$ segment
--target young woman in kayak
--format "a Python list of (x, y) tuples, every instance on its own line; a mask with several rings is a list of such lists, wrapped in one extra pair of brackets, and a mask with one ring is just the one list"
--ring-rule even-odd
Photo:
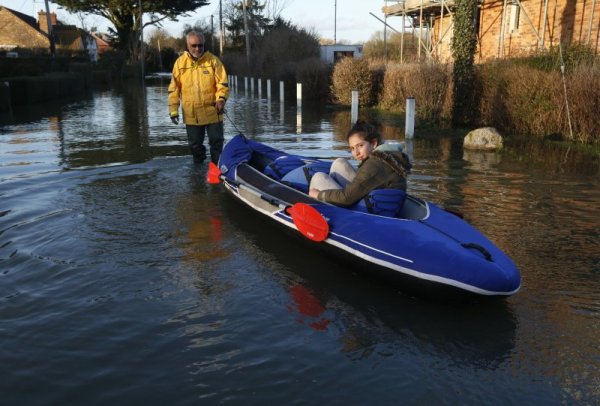
[(341, 206), (351, 206), (366, 196), (375, 189), (395, 189), (406, 190), (406, 179), (411, 167), (408, 156), (402, 152), (401, 144), (385, 144), (374, 126), (359, 120), (354, 125), (347, 134), (348, 144), (353, 157), (359, 161), (359, 168), (355, 171), (345, 158), (338, 158), (333, 163), (329, 174), (318, 172), (311, 179), (309, 190), (309, 195), (314, 198)]

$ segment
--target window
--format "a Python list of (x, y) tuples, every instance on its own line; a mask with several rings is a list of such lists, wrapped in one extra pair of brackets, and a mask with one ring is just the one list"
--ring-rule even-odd
[(520, 7), (520, 3), (517, 1), (513, 1), (509, 6), (510, 15), (509, 18), (509, 32), (513, 32), (517, 31), (519, 27)]

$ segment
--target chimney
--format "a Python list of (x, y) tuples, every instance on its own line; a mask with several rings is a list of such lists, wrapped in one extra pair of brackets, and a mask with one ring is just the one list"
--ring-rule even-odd
[(56, 25), (57, 25), (57, 20), (56, 13), (54, 12), (50, 13), (50, 19), (47, 18), (47, 16), (46, 12), (40, 10), (38, 13), (38, 24), (41, 31), (47, 34), (51, 33), (49, 31), (48, 22), (49, 20), (52, 27)]

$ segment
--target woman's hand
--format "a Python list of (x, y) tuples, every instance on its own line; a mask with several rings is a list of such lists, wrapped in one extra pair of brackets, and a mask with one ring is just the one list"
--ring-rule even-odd
[(318, 197), (320, 190), (313, 188), (312, 187), (309, 191), (309, 196), (313, 198), (318, 199)]

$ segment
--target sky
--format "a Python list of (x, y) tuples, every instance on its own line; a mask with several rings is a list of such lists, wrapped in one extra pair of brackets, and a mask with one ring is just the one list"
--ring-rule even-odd
[[(312, 29), (322, 38), (334, 39), (334, 32), (338, 42), (344, 41), (353, 44), (367, 42), (375, 32), (383, 30), (383, 24), (369, 13), (374, 14), (383, 20), (383, 14), (381, 10), (384, 4), (384, 0), (279, 0), (279, 4), (284, 4), (281, 16), (301, 28)], [(214, 14), (214, 24), (218, 27), (218, 0), (212, 0), (210, 5), (200, 8), (189, 17), (185, 17), (176, 22), (166, 22), (163, 27), (173, 36), (180, 36), (185, 24), (193, 25), (197, 21), (201, 21), (210, 25), (210, 16)], [(46, 8), (43, 0), (0, 0), (1, 5), (37, 18), (37, 12)], [(53, 3), (49, 3), (51, 11), (56, 12), (58, 20), (66, 24), (82, 26), (80, 19), (76, 16), (68, 13)], [(97, 27), (100, 32), (105, 31), (109, 23), (100, 16), (89, 16), (84, 19), (86, 28)], [(391, 19), (387, 22), (393, 26), (398, 25), (398, 21)]]

